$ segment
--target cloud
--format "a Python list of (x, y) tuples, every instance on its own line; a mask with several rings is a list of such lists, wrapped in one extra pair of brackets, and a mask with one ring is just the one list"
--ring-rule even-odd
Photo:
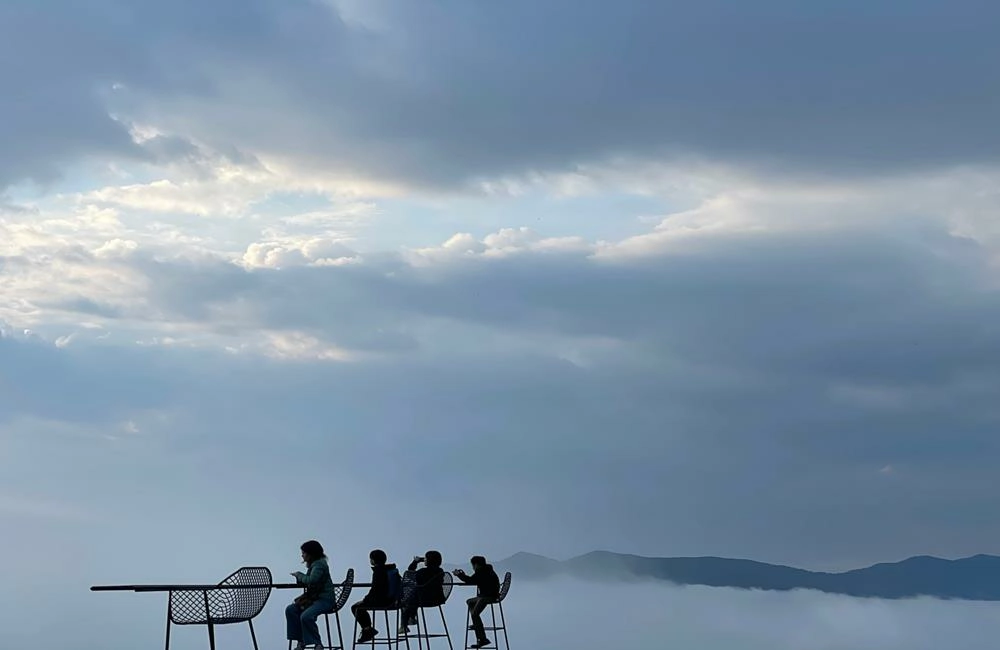
[[(519, 642), (534, 647), (554, 647), (569, 643), (584, 650), (637, 649), (660, 645), (703, 648), (715, 650), (737, 647), (749, 650), (796, 650), (803, 647), (832, 650), (849, 647), (861, 650), (930, 650), (944, 645), (961, 650), (977, 650), (996, 627), (993, 604), (925, 599), (890, 601), (855, 599), (810, 592), (773, 593), (702, 587), (679, 588), (654, 584), (604, 585), (566, 580), (528, 584), (515, 579), (504, 609), (511, 644)], [(164, 599), (158, 594), (86, 593), (85, 604), (69, 609), (67, 616), (81, 618), (71, 630), (62, 627), (54, 632), (53, 641), (65, 640), (81, 650), (118, 650), (162, 636)], [(254, 626), (262, 643), (277, 642), (283, 638), (283, 605), (291, 599), (289, 591), (276, 591)], [(454, 644), (462, 643), (466, 589), (458, 586), (444, 609)], [(170, 643), (179, 650), (194, 650), (206, 643), (203, 628), (176, 628)], [(216, 632), (220, 647), (247, 643), (247, 626), (222, 626)], [(4, 625), (1, 639), (13, 643), (29, 636), (22, 625)], [(123, 612), (127, 613), (112, 639), (103, 633)], [(442, 626), (436, 612), (427, 612), (428, 627), (436, 631)], [(346, 639), (352, 627), (349, 611), (342, 621)], [(334, 559), (334, 571), (339, 574), (347, 565)], [(20, 608), (3, 610), (8, 621)], [(575, 616), (583, 623), (560, 625), (556, 623), (573, 621)]]
[[(991, 625), (987, 620), (991, 608), (980, 604), (952, 603), (923, 599), (891, 602), (831, 596), (812, 592), (771, 593), (695, 587), (679, 588), (654, 584), (598, 585), (569, 580), (562, 580), (534, 585), (515, 582), (504, 608), (511, 636), (541, 647), (553, 647), (566, 642), (585, 649), (638, 648), (660, 646), (699, 647), (711, 650), (739, 647), (748, 650), (814, 648), (832, 650), (842, 648), (876, 649), (933, 648), (943, 643), (959, 648), (979, 648), (982, 637), (967, 634), (967, 630)], [(586, 624), (557, 626), (551, 621), (572, 620), (575, 615)], [(572, 592), (574, 598), (559, 597)]]
[[(13, 5), (4, 9), (5, 41), (10, 51), (45, 52), (3, 71), (2, 83), (21, 87), (20, 99), (0, 104), (7, 145), (0, 175), (7, 183), (26, 177), (44, 179), (80, 156), (144, 160), (157, 155), (138, 146), (130, 135), (132, 123), (149, 124), (163, 132), (246, 149), (349, 178), (406, 186), (451, 187), (535, 171), (572, 171), (575, 166), (622, 155), (663, 160), (709, 158), (791, 173), (836, 173), (854, 176), (972, 162), (996, 162), (998, 146), (991, 127), (997, 93), (985, 80), (996, 48), (989, 26), (996, 8), (979, 0), (890, 5), (877, 9), (859, 4), (838, 7), (835, 20), (825, 7), (774, 1), (749, 7), (738, 3), (552, 2), (473, 6), (454, 2), (418, 10), (404, 2), (383, 2), (361, 11), (354, 4), (268, 1), (123, 5), (105, 0), (83, 12), (70, 2), (46, 16)], [(52, 106), (68, 107), (56, 120)]]
[[(326, 450), (331, 429), (342, 432), (328, 453), (365, 465), (364, 443), (373, 439), (400, 475), (385, 486), (396, 491), (438, 466), (486, 456), (492, 460), (480, 473), (451, 476), (433, 496), (457, 508), (446, 488), (467, 482), (503, 492), (514, 489), (537, 504), (517, 516), (518, 530), (534, 530), (556, 511), (564, 529), (535, 542), (542, 545), (587, 538), (581, 553), (599, 546), (637, 552), (717, 553), (780, 561), (849, 565), (911, 553), (969, 554), (983, 551), (984, 516), (957, 518), (951, 505), (961, 500), (970, 514), (990, 509), (994, 368), (1000, 343), (985, 324), (997, 317), (993, 239), (955, 235), (947, 217), (885, 215), (878, 207), (900, 190), (894, 183), (887, 188), (742, 189), (663, 219), (647, 233), (615, 242), (557, 241), (519, 227), (484, 236), (459, 235), (439, 246), (361, 255), (349, 265), (315, 265), (317, 260), (352, 256), (347, 249), (276, 247), (291, 259), (268, 258), (269, 247), (195, 254), (139, 247), (109, 261), (80, 253), (81, 269), (114, 263), (131, 288), (116, 302), (96, 294), (62, 293), (59, 307), (79, 310), (101, 328), (59, 327), (39, 304), (39, 323), (16, 321), (54, 339), (77, 334), (55, 359), (86, 359), (140, 340), (148, 351), (120, 372), (140, 378), (169, 357), (186, 360), (148, 391), (138, 379), (126, 395), (151, 409), (176, 404), (178, 422), (221, 437), (249, 431), (293, 431)], [(104, 405), (101, 417), (116, 424), (133, 416), (104, 394), (84, 402)], [(211, 403), (252, 405), (223, 416)], [(618, 486), (613, 493), (587, 478), (600, 474)], [(593, 517), (614, 524), (593, 534)], [(90, 389), (75, 383), (65, 389), (83, 396)], [(878, 470), (891, 465), (893, 481)], [(510, 552), (522, 546), (512, 533)]]

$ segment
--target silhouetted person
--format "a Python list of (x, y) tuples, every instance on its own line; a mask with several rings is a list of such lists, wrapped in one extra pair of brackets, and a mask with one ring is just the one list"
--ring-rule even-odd
[(470, 560), (473, 570), (473, 575), (469, 576), (461, 569), (457, 569), (452, 573), (466, 584), (473, 584), (477, 586), (477, 596), (466, 600), (477, 639), (474, 648), (480, 648), (490, 644), (490, 639), (486, 636), (483, 623), (480, 615), (487, 605), (496, 601), (499, 595), (500, 583), (498, 576), (491, 565), (487, 563), (483, 556), (473, 556)]
[[(399, 598), (399, 589), (398, 584), (391, 584), (400, 582), (398, 571), (395, 564), (387, 564), (387, 555), (382, 549), (374, 549), (369, 555), (372, 568), (372, 577), (371, 586), (367, 594), (358, 602), (351, 606), (351, 610), (361, 628), (361, 632), (356, 643), (365, 643), (375, 638), (379, 631), (373, 627), (371, 617), (367, 609), (372, 608), (382, 608), (394, 606)], [(396, 574), (390, 579), (390, 573)]]
[(296, 650), (302, 650), (307, 646), (322, 646), (317, 621), (318, 616), (325, 613), (330, 613), (334, 610), (336, 599), (335, 589), (331, 577), (327, 558), (319, 541), (311, 540), (302, 544), (300, 548), (302, 561), (307, 565), (307, 574), (300, 571), (290, 573), (295, 578), (296, 583), (305, 587), (305, 592), (296, 598), (294, 602), (286, 607), (286, 635), (288, 640), (297, 641)]
[[(441, 553), (435, 550), (428, 550), (424, 556), (415, 556), (409, 565), (403, 577), (404, 583), (413, 583), (413, 589), (404, 589), (404, 597), (401, 603), (400, 623), (397, 632), (404, 635), (409, 632), (408, 625), (414, 625), (417, 621), (416, 616), (419, 607), (432, 607), (440, 605), (444, 602), (443, 587), (444, 572), (442, 568), (442, 558)], [(416, 569), (419, 563), (425, 563), (424, 568)]]

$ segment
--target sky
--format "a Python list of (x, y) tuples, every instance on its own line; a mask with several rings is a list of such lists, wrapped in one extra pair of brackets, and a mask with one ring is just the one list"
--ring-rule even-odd
[[(523, 550), (562, 559), (598, 549), (657, 556), (722, 555), (836, 571), (926, 553), (950, 558), (1000, 551), (996, 391), (1000, 381), (1000, 160), (997, 4), (981, 0), (860, 2), (571, 0), (472, 2), (468, 0), (91, 0), (0, 1), (0, 535), (1, 603), (16, 613), (56, 586), (84, 613), (125, 605), (85, 587), (112, 582), (215, 581), (240, 565), (268, 565), (278, 577), (296, 569), (300, 542), (321, 539), (337, 571), (364, 567), (368, 549), (379, 546), (400, 562), (431, 547), (458, 563), (477, 553), (498, 559)], [(85, 620), (82, 648), (111, 648)]]

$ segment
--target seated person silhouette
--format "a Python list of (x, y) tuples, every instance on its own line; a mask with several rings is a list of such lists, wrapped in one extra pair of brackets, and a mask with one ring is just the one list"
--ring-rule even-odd
[[(428, 550), (424, 556), (415, 556), (403, 576), (404, 587), (401, 603), (401, 613), (398, 634), (405, 634), (409, 632), (408, 625), (413, 625), (417, 623), (417, 612), (419, 607), (434, 607), (444, 603), (443, 586), (444, 572), (442, 568), (442, 556), (440, 552), (435, 550)], [(416, 569), (419, 563), (425, 563), (424, 568)]]
[(395, 564), (387, 564), (387, 555), (382, 549), (375, 549), (370, 552), (369, 556), (372, 569), (372, 577), (371, 586), (367, 594), (359, 601), (352, 605), (351, 610), (361, 628), (361, 632), (356, 643), (367, 643), (378, 636), (378, 630), (373, 627), (371, 617), (367, 609), (394, 607), (399, 599), (401, 587), (401, 578)]
[(483, 556), (473, 556), (470, 560), (473, 570), (473, 575), (469, 576), (461, 569), (457, 569), (452, 573), (466, 584), (473, 584), (477, 586), (477, 596), (467, 600), (469, 611), (478, 642), (470, 647), (481, 648), (490, 644), (490, 639), (486, 636), (483, 623), (480, 615), (487, 605), (496, 601), (499, 595), (500, 581), (492, 566), (488, 564)]
[(336, 598), (335, 588), (331, 578), (327, 557), (321, 544), (315, 540), (309, 540), (300, 546), (302, 562), (307, 565), (308, 573), (299, 571), (291, 573), (297, 584), (305, 587), (305, 592), (296, 598), (294, 602), (286, 607), (286, 636), (288, 640), (297, 642), (295, 650), (301, 650), (308, 646), (322, 647), (317, 622), (318, 615), (332, 612), (335, 606)]

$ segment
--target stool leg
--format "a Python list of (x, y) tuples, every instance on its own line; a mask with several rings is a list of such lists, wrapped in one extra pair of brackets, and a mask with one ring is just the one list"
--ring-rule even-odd
[(341, 623), (339, 615), (339, 609), (335, 613), (336, 621), (338, 632), (338, 637), (339, 643), (338, 650), (344, 650), (345, 646), (342, 636), (342, 632)]
[(248, 622), (253, 643), (254, 647), (254, 650), (259, 650), (252, 621), (253, 620), (249, 620)]
[(504, 612), (501, 600), (497, 604), (500, 611), (501, 619), (501, 623), (503, 631), (506, 650), (509, 650), (509, 642), (507, 634)]
[(424, 640), (426, 634), (426, 642), (427, 650), (430, 650), (431, 642), (429, 635), (429, 630), (426, 621), (425, 611), (423, 607), (418, 607), (417, 630), (418, 650), (423, 650)]
[(467, 614), (465, 628), (465, 640), (464, 645), (467, 650), (470, 646), (468, 641), (469, 637), (469, 633), (471, 625), (471, 608), (467, 605)]
[[(398, 631), (399, 624), (403, 622), (401, 618), (402, 614), (401, 610), (397, 608), (396, 612), (397, 628)], [(409, 635), (404, 635), (404, 642), (406, 646), (407, 650), (411, 649), (410, 648), (409, 639)], [(397, 633), (397, 649), (398, 647), (398, 632)], [(418, 637), (418, 645), (419, 647), (420, 641)]]
[(450, 632), (448, 629), (443, 609), (443, 606), (439, 605), (438, 608), (441, 618), (442, 623), (449, 646), (449, 650), (454, 650), (450, 636)]
[(333, 647), (331, 633), (330, 628), (329, 613), (324, 614), (326, 631), (327, 633), (327, 642), (328, 640), (327, 646), (328, 650)]
[(423, 607), (418, 607), (417, 614), (417, 622), (416, 626), (417, 630), (416, 634), (418, 643), (418, 650), (423, 650), (424, 646), (426, 645), (427, 650), (430, 650), (431, 642), (429, 636), (429, 631), (427, 626), (425, 613)]

